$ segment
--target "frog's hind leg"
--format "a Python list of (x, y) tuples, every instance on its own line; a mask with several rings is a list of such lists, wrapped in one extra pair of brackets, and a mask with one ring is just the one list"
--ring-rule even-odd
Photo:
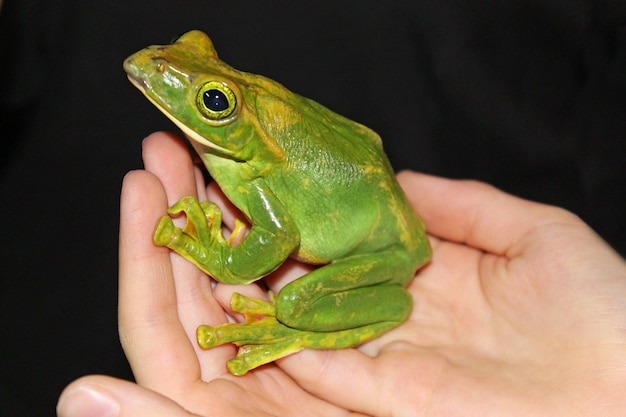
[(414, 277), (415, 265), (402, 253), (391, 251), (342, 259), (317, 269), (285, 286), (276, 297), (276, 316), (278, 321), (290, 327), (314, 332), (330, 332), (351, 329), (379, 322), (395, 322), (399, 324), (406, 320), (412, 309), (412, 298), (404, 286)]
[[(233, 343), (239, 347), (237, 357), (227, 362), (227, 367), (233, 375), (242, 375), (257, 367), (297, 352), (306, 348), (321, 349), (340, 349), (356, 346), (385, 332), (398, 325), (400, 321), (393, 320), (380, 322), (338, 331), (313, 331), (301, 330), (289, 327), (279, 322), (273, 314), (274, 306), (272, 302), (247, 297), (239, 294), (234, 294), (231, 307), (247, 316), (245, 323), (231, 323), (215, 326), (200, 325), (197, 330), (197, 337), (199, 345), (205, 349), (228, 343)], [(394, 290), (404, 290), (395, 286)]]
[(226, 343), (233, 343), (240, 347), (237, 357), (228, 362), (227, 367), (234, 375), (243, 375), (251, 369), (307, 348), (316, 349), (341, 349), (355, 346), (378, 336), (402, 323), (412, 311), (412, 297), (403, 286), (414, 276), (414, 264), (408, 262), (403, 253), (392, 251), (343, 259), (319, 268), (285, 286), (276, 297), (267, 302), (234, 294), (231, 304), (232, 309), (244, 315), (245, 323), (233, 323), (216, 326), (199, 326), (198, 331), (198, 342), (204, 349)]
[[(255, 368), (300, 351), (306, 348), (325, 349), (339, 349), (351, 347), (360, 344), (362, 340), (367, 340), (385, 332), (399, 324), (392, 322), (381, 322), (358, 328), (333, 332), (313, 332), (290, 329), (291, 333), (265, 344), (246, 344), (240, 347), (236, 357), (227, 362), (227, 368), (234, 375), (240, 376)], [(278, 322), (277, 326), (283, 326)]]

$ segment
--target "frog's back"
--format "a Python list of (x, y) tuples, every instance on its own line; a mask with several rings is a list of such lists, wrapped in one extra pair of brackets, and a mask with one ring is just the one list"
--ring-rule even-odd
[[(395, 178), (395, 174), (386, 156), (379, 136), (369, 128), (336, 114), (314, 101), (296, 95), (301, 105), (292, 108), (292, 102), (270, 103), (260, 118), (267, 132), (277, 140), (285, 152), (285, 161), (279, 169), (274, 170), (266, 178), (273, 191), (287, 207), (295, 219), (301, 235), (301, 246), (296, 256), (308, 262), (324, 263), (353, 254), (382, 251), (387, 248), (396, 247), (413, 255), (421, 256), (424, 239), (423, 224), (408, 202)], [(276, 119), (279, 114), (288, 114), (286, 119)]]

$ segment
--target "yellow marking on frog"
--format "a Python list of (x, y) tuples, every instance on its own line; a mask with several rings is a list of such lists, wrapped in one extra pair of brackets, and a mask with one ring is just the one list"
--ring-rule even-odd
[(326, 213), (326, 217), (328, 217), (334, 224), (338, 224), (341, 221), (342, 215), (340, 212), (336, 211), (332, 212), (330, 212)]
[(335, 303), (336, 307), (340, 307), (342, 302), (347, 296), (346, 292), (335, 295)]
[(244, 185), (240, 185), (236, 187), (237, 192), (240, 194), (249, 194), (250, 192), (248, 188), (243, 186)]

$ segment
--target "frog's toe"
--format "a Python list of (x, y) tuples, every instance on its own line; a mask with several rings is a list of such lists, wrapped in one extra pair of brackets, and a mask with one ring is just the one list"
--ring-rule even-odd
[(244, 315), (247, 323), (259, 320), (259, 316), (275, 316), (275, 304), (274, 302), (246, 296), (236, 292), (231, 296), (231, 309)]
[(177, 234), (179, 230), (173, 223), (172, 219), (167, 215), (162, 217), (158, 223), (154, 233), (153, 239), (154, 243), (158, 246), (166, 246), (175, 239)]
[(242, 376), (246, 374), (250, 370), (253, 368), (242, 358), (236, 357), (226, 362), (226, 366), (229, 372), (233, 375), (238, 376)]
[(227, 362), (226, 366), (230, 373), (236, 376), (244, 375), (249, 371), (258, 367), (269, 363), (302, 349), (302, 347), (298, 345), (297, 340), (293, 341), (291, 337), (286, 340), (275, 343), (252, 345), (244, 345), (240, 346), (236, 357)]
[(221, 344), (218, 339), (217, 334), (216, 328), (212, 326), (199, 325), (196, 332), (198, 343), (202, 348), (207, 349), (217, 346)]
[(192, 196), (184, 196), (180, 198), (180, 199), (167, 209), (167, 212), (171, 215), (176, 215), (185, 212), (185, 213), (193, 209), (195, 205), (199, 204), (196, 198)]

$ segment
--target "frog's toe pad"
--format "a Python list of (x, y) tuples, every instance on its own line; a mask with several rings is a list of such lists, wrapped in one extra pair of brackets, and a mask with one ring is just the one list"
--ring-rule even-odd
[(228, 370), (232, 375), (239, 376), (245, 375), (252, 368), (248, 365), (244, 359), (239, 357), (235, 357), (227, 362), (226, 366)]
[(198, 343), (203, 349), (208, 349), (217, 346), (222, 343), (218, 342), (217, 333), (215, 327), (204, 325), (199, 325), (196, 332)]
[(173, 223), (172, 219), (168, 216), (162, 216), (157, 225), (154, 233), (153, 238), (154, 243), (158, 246), (166, 246), (172, 242), (176, 237), (179, 230)]

